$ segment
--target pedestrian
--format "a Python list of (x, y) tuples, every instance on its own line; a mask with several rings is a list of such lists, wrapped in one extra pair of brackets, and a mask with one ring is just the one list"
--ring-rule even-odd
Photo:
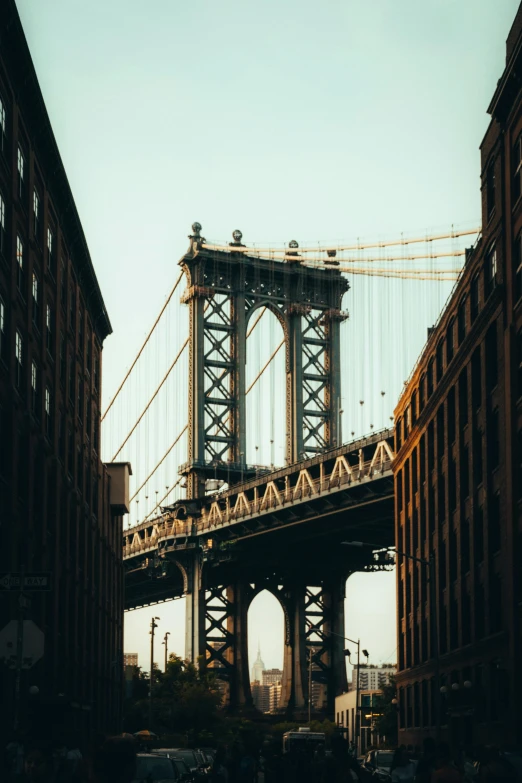
[(430, 783), (432, 773), (435, 768), (436, 760), (436, 745), (435, 740), (431, 737), (426, 737), (423, 742), (423, 752), (418, 762), (416, 770), (415, 783)]
[(210, 774), (210, 780), (214, 783), (228, 783), (228, 772), (225, 765), (226, 757), (225, 752), (223, 748), (218, 748), (212, 766)]
[(395, 751), (391, 767), (391, 779), (392, 783), (413, 783), (415, 779), (416, 764), (409, 759), (408, 753), (405, 747), (403, 745)]
[(431, 775), (431, 783), (462, 783), (463, 779), (463, 775), (452, 762), (450, 749), (448, 743), (441, 743), (438, 747), (435, 769)]
[(478, 770), (477, 783), (516, 783), (517, 779), (517, 773), (514, 767), (505, 756), (502, 756), (497, 748), (493, 747), (487, 747), (480, 750)]
[(24, 764), (24, 771), (16, 780), (20, 783), (54, 783), (55, 777), (53, 766), (53, 762), (52, 751), (50, 747), (43, 746), (41, 747), (33, 747), (27, 754)]
[(7, 779), (12, 780), (24, 773), (24, 746), (21, 738), (17, 733), (13, 732), (5, 748), (4, 755), (4, 766), (6, 770)]
[(136, 746), (134, 740), (118, 737), (113, 737), (106, 740), (94, 757), (92, 765), (93, 783), (131, 783), (135, 777), (136, 771)]

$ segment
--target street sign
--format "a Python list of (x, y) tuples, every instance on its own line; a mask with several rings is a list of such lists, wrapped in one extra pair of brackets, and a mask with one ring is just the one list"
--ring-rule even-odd
[[(30, 669), (37, 661), (41, 659), (44, 653), (44, 634), (36, 624), (30, 620), (23, 620), (22, 669)], [(10, 668), (17, 668), (17, 649), (18, 621), (12, 619), (0, 632), (0, 659)]]
[(41, 591), (47, 591), (51, 589), (51, 572), (32, 572), (23, 574), (23, 585), (22, 582), (22, 574), (15, 572), (10, 573), (0, 573), (0, 590), (8, 590)]

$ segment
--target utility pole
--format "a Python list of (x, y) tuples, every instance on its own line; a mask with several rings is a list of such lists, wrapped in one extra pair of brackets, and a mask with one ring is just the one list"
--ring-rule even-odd
[(165, 672), (167, 671), (168, 657), (168, 637), (170, 634), (170, 632), (166, 632), (162, 644), (166, 645), (165, 646), (165, 664), (164, 668)]
[(360, 741), (360, 734), (361, 718), (359, 701), (360, 683), (360, 638), (357, 641), (357, 666), (356, 689), (356, 702), (355, 725), (356, 732), (355, 741), (355, 756), (357, 757), (359, 753)]
[(153, 617), (151, 621), (151, 628), (150, 632), (151, 638), (150, 665), (150, 679), (149, 702), (149, 731), (152, 731), (152, 712), (153, 690), (154, 666), (154, 634), (155, 630), (158, 626), (154, 621), (161, 619), (158, 617)]

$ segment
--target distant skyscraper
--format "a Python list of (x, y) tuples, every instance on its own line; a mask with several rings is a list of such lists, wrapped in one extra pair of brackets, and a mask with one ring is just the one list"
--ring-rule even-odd
[(138, 654), (136, 653), (124, 653), (124, 667), (131, 666), (138, 666)]
[(252, 681), (262, 683), (263, 679), (263, 673), (265, 670), (265, 665), (261, 658), (260, 646), (258, 646), (258, 653), (257, 658), (253, 665), (252, 670)]
[(283, 672), (281, 669), (272, 669), (264, 670), (262, 674), (262, 684), (270, 686), (270, 685), (277, 684), (282, 682)]

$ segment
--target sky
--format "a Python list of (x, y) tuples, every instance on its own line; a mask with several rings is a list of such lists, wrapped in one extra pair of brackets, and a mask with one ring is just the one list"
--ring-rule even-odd
[[(114, 331), (104, 344), (103, 399), (107, 406), (179, 274), (177, 262), (186, 249), (192, 222), (200, 221), (206, 238), (229, 241), (232, 230), (239, 227), (248, 243), (326, 242), (430, 233), (443, 227), (480, 225), (479, 145), (488, 124), (487, 107), (504, 66), (506, 37), (518, 6), (517, 0), (299, 0), (223, 0), (219, 3), (172, 0), (17, 0), (20, 15)], [(351, 315), (342, 332), (344, 435), (364, 433), (389, 423), (396, 399), (449, 292), (450, 285), (354, 278), (346, 302)], [(354, 574), (347, 582), (347, 636), (363, 641), (374, 663), (396, 661), (394, 574)], [(176, 300), (141, 371), (124, 392), (104, 424), (104, 458), (108, 460), (186, 333), (186, 313)], [(186, 366), (182, 360), (164, 388), (165, 398), (142, 434), (119, 457), (134, 462), (136, 483), (186, 421)], [(281, 464), (282, 450), (277, 415), (271, 414), (270, 433), (259, 412), (264, 404), (277, 411), (282, 365), (275, 363), (251, 397), (252, 419), (248, 459)], [(170, 650), (184, 653), (184, 600), (126, 614), (125, 650), (139, 652), (142, 665), (148, 669), (149, 622), (153, 613), (160, 616), (158, 636), (170, 630)], [(259, 638), (267, 667), (282, 665), (283, 616), (270, 596), (259, 596), (249, 614), (250, 650), (255, 655)], [(133, 511), (132, 522), (176, 479), (177, 465), (186, 459), (186, 439), (181, 438), (158, 483), (144, 488)], [(257, 339), (248, 370), (252, 377), (279, 341), (272, 324)]]

